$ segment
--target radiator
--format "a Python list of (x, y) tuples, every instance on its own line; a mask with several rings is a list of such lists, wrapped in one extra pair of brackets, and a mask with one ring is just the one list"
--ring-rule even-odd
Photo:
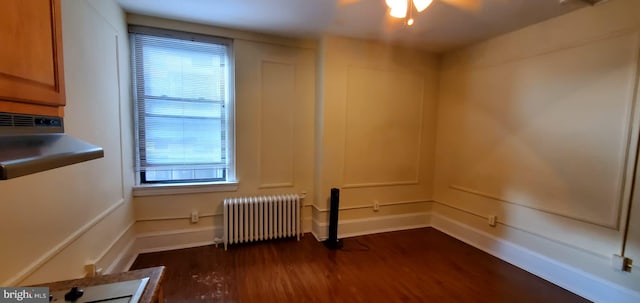
[(229, 244), (241, 243), (291, 237), (296, 237), (299, 241), (301, 232), (300, 219), (300, 197), (296, 194), (291, 194), (287, 195), (257, 196), (250, 197), (228, 198), (224, 200), (224, 241), (225, 251)]

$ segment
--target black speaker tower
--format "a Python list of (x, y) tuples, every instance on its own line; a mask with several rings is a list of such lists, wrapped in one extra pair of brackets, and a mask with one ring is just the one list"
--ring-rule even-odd
[(333, 250), (342, 248), (343, 242), (337, 237), (338, 227), (339, 203), (339, 189), (333, 187), (331, 190), (330, 204), (329, 227), (329, 235), (328, 239), (324, 241), (324, 245), (328, 248)]

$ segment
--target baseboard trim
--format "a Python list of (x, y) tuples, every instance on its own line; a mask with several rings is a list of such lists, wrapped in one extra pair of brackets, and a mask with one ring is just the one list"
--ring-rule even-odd
[[(430, 212), (421, 212), (419, 213), (414, 213), (398, 215), (394, 215), (375, 217), (360, 219), (343, 220), (338, 223), (338, 238), (345, 238), (363, 235), (403, 230), (426, 227), (430, 227)], [(318, 241), (325, 240), (328, 236), (328, 223), (323, 223), (313, 220), (312, 224), (313, 228), (312, 233)]]
[(139, 254), (134, 250), (135, 244), (135, 238), (132, 238), (114, 260), (107, 268), (104, 272), (106, 274), (128, 271), (131, 266)]
[(181, 230), (175, 230), (141, 234), (136, 236), (136, 249), (137, 253), (146, 253), (195, 247), (219, 243), (222, 236), (222, 228), (217, 226), (210, 226), (206, 227)]
[[(441, 214), (436, 211), (384, 216), (339, 221), (339, 237), (344, 238), (377, 233), (427, 227), (432, 227), (539, 277), (595, 302), (627, 303), (640, 302), (640, 293), (545, 256), (506, 240), (499, 238)], [(208, 227), (180, 230), (174, 230), (142, 234), (138, 234), (108, 268), (108, 272), (119, 270), (128, 270), (139, 254), (209, 245), (219, 244), (222, 233), (222, 226), (208, 226)], [(311, 233), (319, 242), (327, 238), (328, 224), (311, 219)]]
[(176, 230), (139, 234), (127, 244), (126, 248), (124, 249), (109, 267), (106, 273), (109, 273), (129, 270), (135, 261), (139, 254), (189, 248), (210, 245), (216, 245), (221, 244), (219, 240), (222, 234), (222, 228), (211, 226), (209, 227), (198, 228), (183, 230)]
[(220, 244), (221, 243), (211, 240), (210, 241), (206, 241), (186, 243), (184, 244), (164, 246), (157, 247), (145, 248), (137, 250), (137, 254), (151, 253), (158, 252), (166, 251), (183, 249), (203, 246)]
[[(100, 264), (109, 263), (108, 267), (102, 270), (105, 274), (114, 272), (119, 269), (117, 265), (122, 256), (123, 258), (122, 254), (127, 252), (131, 249), (128, 247), (133, 241), (134, 235), (131, 235), (135, 233), (134, 229), (135, 221), (129, 224), (110, 244), (92, 263), (96, 264)], [(115, 249), (122, 247), (122, 245), (117, 245), (124, 240), (127, 235), (130, 235), (131, 239), (125, 244), (124, 249), (120, 250), (120, 252), (116, 254), (116, 256), (110, 263), (106, 258), (114, 253), (115, 253)]]
[(640, 302), (640, 293), (628, 289), (552, 259), (510, 242), (486, 233), (437, 213), (432, 213), (431, 218), (431, 226), (436, 229), (509, 263), (594, 302), (629, 303)]
[(312, 232), (313, 228), (312, 216), (309, 216), (307, 217), (302, 218), (301, 223), (301, 228), (303, 233)]

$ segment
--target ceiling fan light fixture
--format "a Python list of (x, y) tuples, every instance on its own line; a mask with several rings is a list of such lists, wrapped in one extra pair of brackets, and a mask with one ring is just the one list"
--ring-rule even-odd
[(404, 0), (386, 0), (386, 3), (390, 9), (390, 14), (392, 17), (399, 18), (405, 18), (407, 13), (408, 3), (408, 1)]
[(390, 14), (392, 17), (399, 18), (405, 18), (406, 16), (406, 10), (392, 9), (391, 8)]
[(413, 0), (413, 4), (417, 11), (420, 12), (421, 12), (427, 8), (432, 2), (432, 0)]

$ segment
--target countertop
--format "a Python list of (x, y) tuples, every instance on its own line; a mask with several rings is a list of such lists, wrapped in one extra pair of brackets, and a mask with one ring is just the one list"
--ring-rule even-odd
[(81, 287), (119, 282), (130, 280), (141, 279), (146, 277), (150, 278), (142, 296), (139, 301), (139, 303), (147, 303), (162, 302), (161, 283), (164, 277), (165, 267), (163, 266), (149, 268), (136, 270), (125, 272), (99, 276), (89, 278), (85, 278), (47, 283), (32, 286), (35, 287), (49, 287), (50, 292), (65, 290), (68, 290), (75, 286)]

